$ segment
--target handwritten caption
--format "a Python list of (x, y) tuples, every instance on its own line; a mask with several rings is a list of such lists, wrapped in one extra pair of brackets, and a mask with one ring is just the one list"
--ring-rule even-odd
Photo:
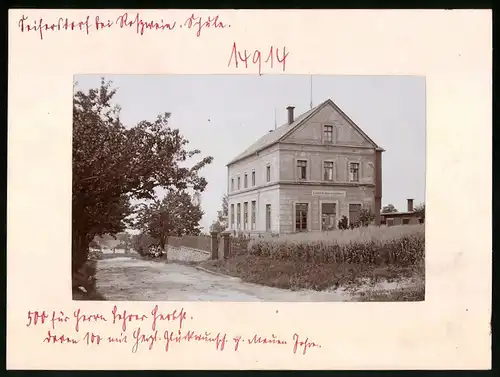
[[(273, 346), (284, 347), (294, 354), (305, 355), (312, 350), (321, 348), (321, 345), (313, 341), (308, 337), (294, 333), (283, 336), (275, 334), (230, 334), (219, 331), (199, 331), (192, 328), (193, 318), (183, 308), (162, 312), (156, 304), (149, 313), (133, 313), (124, 309), (120, 309), (115, 305), (110, 313), (86, 313), (79, 308), (69, 315), (62, 311), (28, 310), (26, 327), (30, 328), (41, 327), (47, 327), (46, 336), (40, 341), (46, 345), (61, 344), (71, 346), (94, 346), (98, 347), (103, 344), (128, 345), (133, 353), (143, 349), (150, 351), (158, 347), (167, 353), (179, 343), (200, 344), (208, 344), (214, 351), (239, 351), (248, 347), (262, 346), (266, 347)], [(100, 325), (100, 331), (89, 329), (96, 323), (105, 324), (103, 331)]]
[[(100, 32), (111, 29), (129, 29), (141, 36), (150, 31), (171, 32), (182, 29), (193, 31), (195, 36), (199, 38), (208, 29), (219, 30), (232, 28), (230, 24), (223, 21), (219, 15), (200, 16), (193, 13), (185, 19), (167, 21), (162, 18), (157, 20), (144, 19), (140, 13), (130, 14), (126, 12), (114, 19), (102, 18), (98, 15), (94, 16), (89, 15), (82, 19), (71, 19), (67, 17), (60, 17), (53, 21), (47, 21), (42, 18), (34, 19), (24, 15), (18, 21), (19, 30), (23, 33), (37, 33), (42, 41), (48, 32), (81, 32), (88, 35), (94, 32)], [(284, 73), (286, 69), (286, 63), (289, 53), (286, 46), (278, 47), (272, 45), (262, 48), (247, 49), (239, 47), (234, 41), (229, 52), (228, 67), (251, 69), (257, 70), (259, 75), (262, 75), (263, 68), (270, 68), (279, 67)]]

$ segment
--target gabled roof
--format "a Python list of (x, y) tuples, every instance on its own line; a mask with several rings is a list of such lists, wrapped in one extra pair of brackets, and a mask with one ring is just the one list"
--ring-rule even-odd
[(372, 144), (374, 148), (382, 149), (374, 142), (330, 99), (329, 99), (300, 115), (290, 124), (287, 123), (268, 133), (259, 139), (248, 148), (228, 163), (227, 165), (230, 165), (265, 149), (279, 142), (299, 127), (315, 114), (327, 105), (331, 106), (345, 118), (351, 126), (355, 128), (364, 138)]

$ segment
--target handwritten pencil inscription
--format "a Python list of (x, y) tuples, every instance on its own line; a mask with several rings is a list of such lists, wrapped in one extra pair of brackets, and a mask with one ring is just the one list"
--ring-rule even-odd
[(114, 344), (118, 346), (128, 346), (132, 353), (158, 349), (163, 352), (169, 352), (179, 344), (208, 345), (214, 352), (243, 352), (255, 347), (260, 348), (264, 351), (270, 347), (279, 347), (297, 355), (305, 355), (315, 349), (321, 349), (321, 345), (310, 338), (301, 334), (262, 334), (258, 333), (246, 334), (229, 334), (225, 332), (205, 329), (201, 331), (195, 328), (193, 318), (184, 308), (177, 308), (165, 310), (156, 305), (148, 313), (134, 312), (114, 305), (110, 312), (98, 313), (90, 313), (78, 308), (69, 316), (60, 310), (53, 311), (37, 310), (28, 311), (26, 327), (31, 328), (47, 327), (47, 331), (40, 343), (48, 345), (53, 344), (61, 344), (73, 347), (99, 347), (103, 344)]

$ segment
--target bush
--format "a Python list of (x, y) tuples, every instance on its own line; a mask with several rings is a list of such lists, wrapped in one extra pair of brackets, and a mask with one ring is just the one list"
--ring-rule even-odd
[(391, 264), (403, 267), (410, 266), (420, 263), (424, 260), (425, 237), (424, 224), (387, 227), (377, 227), (371, 226), (341, 231), (336, 231), (325, 233), (314, 232), (288, 235), (277, 238), (266, 237), (252, 240), (248, 246), (249, 253), (258, 256), (279, 260), (304, 261), (314, 263), (367, 264)]
[(362, 208), (360, 212), (359, 219), (359, 225), (366, 227), (370, 225), (375, 218), (375, 214), (368, 208)]
[(338, 229), (340, 230), (344, 230), (348, 229), (348, 220), (346, 216), (342, 216), (341, 220), (339, 220), (338, 225)]

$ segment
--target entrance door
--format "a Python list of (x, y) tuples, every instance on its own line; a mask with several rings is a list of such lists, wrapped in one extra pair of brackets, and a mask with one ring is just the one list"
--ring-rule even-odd
[(321, 230), (325, 231), (332, 230), (336, 228), (336, 204), (334, 203), (322, 203), (321, 207), (322, 221), (322, 226)]
[(296, 232), (300, 232), (307, 231), (308, 229), (308, 203), (297, 203), (295, 209), (296, 225), (295, 230)]

